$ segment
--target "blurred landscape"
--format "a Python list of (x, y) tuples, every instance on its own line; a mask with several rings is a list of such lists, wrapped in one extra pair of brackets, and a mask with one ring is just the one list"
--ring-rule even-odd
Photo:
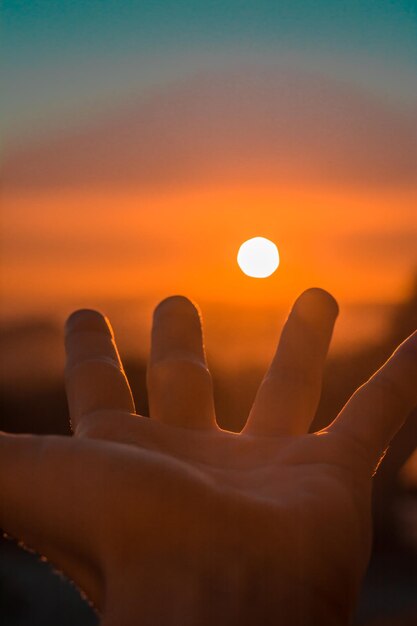
[[(410, 626), (417, 623), (417, 463), (410, 458), (417, 446), (417, 412), (415, 412), (393, 441), (375, 479), (374, 492), (374, 550), (358, 606), (355, 624), (370, 626)], [(62, 330), (49, 321), (38, 319), (1, 328), (2, 375), (0, 383), (1, 405), (0, 429), (12, 432), (56, 433), (70, 436), (67, 408), (61, 373)], [(8, 626), (91, 625), (97, 623), (97, 618), (69, 581), (53, 572), (51, 567), (36, 555), (25, 552), (10, 540), (3, 539), (0, 546), (0, 622)], [(378, 342), (365, 343), (348, 351), (338, 351), (330, 357), (327, 365), (321, 401), (312, 428), (317, 429), (326, 425), (337, 413), (354, 390), (380, 366), (396, 346), (417, 327), (417, 280), (407, 300), (389, 311), (385, 332)], [(242, 428), (264, 371), (264, 365), (241, 359), (232, 367), (225, 360), (226, 368), (219, 361), (212, 367), (218, 420), (221, 427), (238, 431)], [(139, 413), (147, 415), (146, 383), (146, 360), (130, 356), (125, 361), (127, 373), (133, 389)]]

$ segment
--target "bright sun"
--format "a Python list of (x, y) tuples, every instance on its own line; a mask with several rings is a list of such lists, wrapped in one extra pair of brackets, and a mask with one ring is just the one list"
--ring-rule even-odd
[(245, 274), (251, 277), (258, 278), (264, 278), (269, 276), (275, 272), (279, 265), (279, 254), (277, 246), (271, 241), (263, 237), (255, 237), (246, 241), (240, 246), (237, 257), (238, 265)]

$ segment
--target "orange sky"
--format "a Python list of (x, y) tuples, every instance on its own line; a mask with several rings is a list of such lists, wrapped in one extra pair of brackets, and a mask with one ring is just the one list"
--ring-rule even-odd
[[(43, 301), (76, 294), (81, 297), (160, 297), (168, 292), (185, 291), (206, 301), (226, 301), (265, 304), (287, 302), (302, 289), (312, 284), (321, 284), (347, 302), (398, 301), (403, 297), (413, 268), (416, 194), (411, 191), (348, 192), (311, 189), (305, 193), (264, 187), (260, 189), (174, 190), (162, 194), (133, 192), (62, 191), (3, 194), (3, 226), (8, 234), (2, 248), (3, 259), (6, 264), (4, 295), (12, 307), (12, 298), (35, 297)], [(282, 265), (272, 278), (262, 280), (250, 279), (242, 274), (234, 261), (239, 245), (246, 239), (258, 235), (266, 236), (278, 244)]]
[[(335, 343), (353, 343), (366, 334), (373, 340), (383, 326), (383, 314), (373, 305), (399, 302), (406, 296), (415, 263), (414, 231), (409, 229), (415, 218), (416, 196), (410, 191), (358, 192), (312, 188), (304, 192), (265, 187), (260, 188), (175, 190), (159, 194), (108, 190), (104, 193), (90, 190), (6, 193), (4, 198), (3, 226), (8, 235), (3, 245), (3, 317), (35, 313), (62, 317), (73, 308), (80, 306), (104, 307), (108, 311), (115, 311), (117, 321), (127, 332), (137, 324), (138, 349), (144, 349), (152, 306), (169, 293), (185, 293), (200, 303), (208, 319), (208, 330), (213, 342), (225, 346), (231, 333), (229, 349), (245, 358), (256, 353), (261, 359), (272, 349), (283, 314), (299, 292), (314, 284), (329, 289), (339, 300), (343, 312)], [(261, 234), (277, 242), (282, 263), (276, 273), (266, 280), (246, 277), (237, 266), (236, 253), (243, 240)], [(354, 315), (356, 304), (361, 306), (362, 313)]]

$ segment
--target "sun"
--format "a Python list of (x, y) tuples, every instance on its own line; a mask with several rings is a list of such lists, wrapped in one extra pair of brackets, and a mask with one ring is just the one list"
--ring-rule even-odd
[(246, 241), (240, 246), (237, 256), (238, 265), (245, 274), (251, 277), (258, 278), (265, 278), (273, 274), (278, 267), (280, 262), (278, 248), (272, 241), (266, 238), (257, 236)]

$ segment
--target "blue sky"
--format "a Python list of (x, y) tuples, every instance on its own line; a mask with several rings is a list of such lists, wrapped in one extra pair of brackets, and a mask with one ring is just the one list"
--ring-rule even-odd
[(232, 64), (283, 62), (317, 70), (363, 85), (387, 97), (413, 105), (417, 92), (417, 2), (410, 0), (393, 1), (381, 0), (306, 0), (266, 1), (197, 1), (131, 2), (66, 0), (21, 2), (6, 0), (2, 5), (2, 28), (1, 45), (6, 88), (3, 94), (3, 124), (12, 140), (78, 124), (83, 119), (99, 115), (127, 100), (157, 87), (207, 68)]
[(28, 2), (5, 2), (3, 8), (5, 31), (3, 35), (5, 46), (15, 50), (15, 55), (20, 62), (28, 54), (37, 56), (55, 54), (64, 55), (82, 49), (85, 53), (109, 50), (141, 51), (159, 46), (178, 50), (190, 44), (213, 45), (244, 40), (261, 43), (275, 43), (279, 40), (299, 45), (314, 46), (330, 50), (335, 48), (356, 49), (391, 57), (416, 60), (416, 27), (417, 3), (411, 0), (392, 1), (382, 0), (298, 0), (272, 1), (260, 0), (248, 2), (233, 0), (202, 1), (166, 0), (162, 2), (124, 1), (32, 1)]

